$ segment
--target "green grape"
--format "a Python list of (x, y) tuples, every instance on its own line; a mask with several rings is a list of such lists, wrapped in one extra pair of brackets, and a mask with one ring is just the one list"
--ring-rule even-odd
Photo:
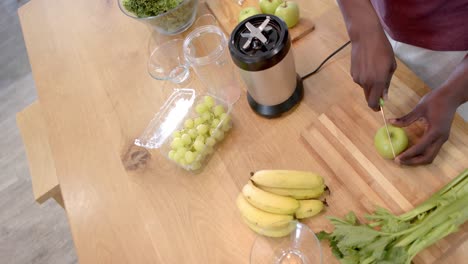
[(211, 125), (214, 129), (215, 128), (219, 125), (220, 121), (219, 119), (213, 119)]
[(231, 122), (227, 123), (224, 123), (222, 127), (222, 130), (225, 132), (229, 131), (232, 127), (232, 126)]
[(181, 136), (180, 131), (175, 131), (172, 133), (172, 137), (174, 138), (177, 138)]
[(204, 98), (204, 102), (205, 104), (208, 108), (212, 108), (215, 104), (215, 101), (213, 97), (209, 96), (205, 96)]
[(213, 136), (217, 139), (215, 140), (221, 141), (224, 137), (224, 132), (219, 130), (215, 132)]
[(208, 145), (208, 146), (212, 147), (216, 144), (216, 140), (212, 137), (208, 138), (206, 140), (206, 145)]
[(189, 134), (183, 134), (181, 138), (181, 139), (184, 144), (184, 145), (188, 145), (192, 142), (191, 137)]
[(211, 128), (209, 132), (210, 136), (211, 136), (215, 133), (216, 129), (217, 128)]
[(203, 124), (201, 124), (197, 126), (197, 130), (199, 134), (203, 134), (202, 135), (207, 133), (209, 129), (207, 125)]
[(172, 160), (177, 161), (184, 157), (185, 153), (186, 152), (178, 151), (179, 150), (175, 151), (174, 156), (173, 154), (174, 159)]
[(198, 140), (195, 140), (194, 144), (193, 145), (194, 149), (198, 151), (202, 151), (204, 149), (205, 145), (202, 141)]
[(188, 151), (185, 154), (185, 161), (189, 164), (193, 163), (195, 159), (196, 156), (195, 156), (194, 152)]
[(199, 162), (195, 162), (191, 165), (191, 169), (193, 170), (197, 170), (201, 168), (201, 163)]
[(206, 112), (202, 114), (202, 118), (204, 121), (205, 122), (209, 121), (211, 118), (211, 114), (208, 112)]
[(231, 120), (231, 116), (225, 113), (223, 113), (222, 115), (221, 113), (220, 119), (221, 119), (223, 123), (229, 123)]
[(203, 117), (198, 117), (196, 118), (195, 118), (194, 122), (194, 126), (197, 126), (203, 123), (205, 121), (201, 118)]
[(175, 160), (175, 156), (176, 152), (175, 150), (170, 150), (168, 154), (169, 159), (174, 160)]
[(197, 161), (201, 160), (201, 158), (202, 152), (200, 151), (194, 150), (196, 151), (191, 151), (193, 152), (195, 157), (195, 161)]
[(185, 159), (186, 158), (181, 158), (178, 163), (182, 166), (184, 166), (188, 165)]
[(205, 136), (201, 135), (199, 135), (198, 137), (197, 135), (196, 141), (199, 141), (203, 143), (205, 142)]
[(183, 157), (187, 151), (187, 148), (183, 147), (181, 147), (177, 149), (176, 152), (177, 154)]
[(203, 161), (205, 159), (207, 154), (206, 153), (206, 148), (204, 148), (204, 151), (200, 152), (198, 158), (199, 156), (198, 160), (200, 161)]
[(221, 105), (216, 105), (218, 106), (214, 107), (213, 113), (217, 116), (219, 117), (220, 116), (224, 113), (225, 113), (224, 107)]
[(192, 139), (195, 139), (198, 135), (198, 133), (196, 129), (194, 128), (191, 129), (187, 131), (189, 132), (187, 132)]
[(194, 120), (192, 119), (187, 119), (186, 121), (185, 119), (184, 126), (185, 128), (190, 129), (194, 127)]
[(207, 111), (208, 111), (208, 109), (206, 105), (203, 103), (201, 103), (195, 106), (197, 107), (195, 109), (197, 113), (201, 115), (202, 114)]
[(174, 149), (177, 149), (181, 147), (183, 147), (184, 144), (183, 143), (182, 139), (180, 137), (176, 137), (176, 139), (175, 137), (171, 143), (171, 147)]

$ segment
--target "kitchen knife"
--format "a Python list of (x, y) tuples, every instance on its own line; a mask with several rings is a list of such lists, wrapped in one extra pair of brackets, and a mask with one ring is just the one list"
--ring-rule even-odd
[(390, 143), (391, 148), (394, 159), (396, 158), (396, 157), (393, 145), (390, 134), (388, 127), (387, 120), (385, 116), (384, 109), (384, 100), (381, 98), (380, 97), (379, 104), (380, 104), (382, 117), (384, 121), (385, 128), (387, 133), (388, 139)]

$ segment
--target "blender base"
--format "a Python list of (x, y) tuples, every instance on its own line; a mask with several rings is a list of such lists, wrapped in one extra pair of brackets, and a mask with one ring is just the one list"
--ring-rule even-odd
[(248, 102), (250, 106), (255, 112), (261, 116), (268, 118), (273, 118), (281, 116), (284, 113), (288, 111), (292, 108), (298, 103), (302, 100), (304, 92), (302, 79), (297, 75), (296, 87), (293, 93), (287, 100), (282, 103), (275, 105), (267, 106), (269, 105), (263, 105), (258, 103), (252, 98), (247, 91), (247, 96)]

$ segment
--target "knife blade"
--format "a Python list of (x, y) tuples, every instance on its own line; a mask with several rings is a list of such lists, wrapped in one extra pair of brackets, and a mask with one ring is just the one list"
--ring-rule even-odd
[(384, 123), (388, 138), (394, 159), (396, 158), (396, 156), (392, 141), (391, 140), (390, 132), (389, 131), (386, 116), (385, 118), (384, 107), (384, 101), (381, 97), (379, 101), (381, 109), (380, 113), (381, 112)]

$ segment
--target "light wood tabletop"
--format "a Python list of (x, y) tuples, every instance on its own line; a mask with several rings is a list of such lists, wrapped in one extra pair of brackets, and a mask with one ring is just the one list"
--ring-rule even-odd
[[(150, 34), (146, 26), (122, 14), (114, 0), (84, 0), (80, 1), (34, 0), (22, 7), (19, 11), (23, 32), (48, 134), (48, 138), (72, 233), (80, 263), (248, 263), (251, 247), (256, 235), (243, 224), (235, 205), (235, 199), (243, 185), (247, 183), (251, 171), (262, 169), (298, 169), (319, 172), (333, 191), (328, 199), (330, 205), (325, 213), (305, 222), (315, 231), (332, 228), (325, 215), (342, 216), (352, 209), (359, 215), (372, 211), (377, 203), (396, 213), (407, 211), (425, 199), (468, 166), (468, 127), (458, 116), (454, 122), (450, 138), (432, 165), (413, 168), (400, 167), (379, 157), (373, 146), (373, 136), (382, 123), (381, 117), (367, 108), (361, 90), (349, 76), (350, 52), (349, 46), (327, 63), (321, 71), (305, 81), (305, 96), (301, 104), (290, 113), (278, 119), (264, 119), (253, 113), (248, 105), (244, 89), (233, 109), (233, 127), (200, 174), (193, 174), (178, 168), (157, 151), (149, 151), (150, 158), (136, 170), (127, 170), (122, 162), (135, 139), (139, 136), (173, 90), (174, 84), (153, 80), (147, 72), (146, 63), (148, 58), (147, 45)], [(338, 8), (333, 2), (300, 0), (301, 11), (315, 23), (315, 30), (294, 43), (293, 48), (298, 74), (303, 75), (315, 68), (324, 58), (348, 40), (343, 21)], [(403, 115), (412, 109), (427, 89), (405, 66), (400, 63), (391, 85), (387, 110), (388, 117)], [(414, 263), (443, 263), (466, 239), (466, 224), (464, 229), (435, 245), (418, 256)], [(411, 141), (416, 142), (421, 135), (420, 127), (408, 128)], [(325, 263), (335, 263), (324, 243)], [(202, 89), (201, 84), (194, 80), (193, 88)]]

